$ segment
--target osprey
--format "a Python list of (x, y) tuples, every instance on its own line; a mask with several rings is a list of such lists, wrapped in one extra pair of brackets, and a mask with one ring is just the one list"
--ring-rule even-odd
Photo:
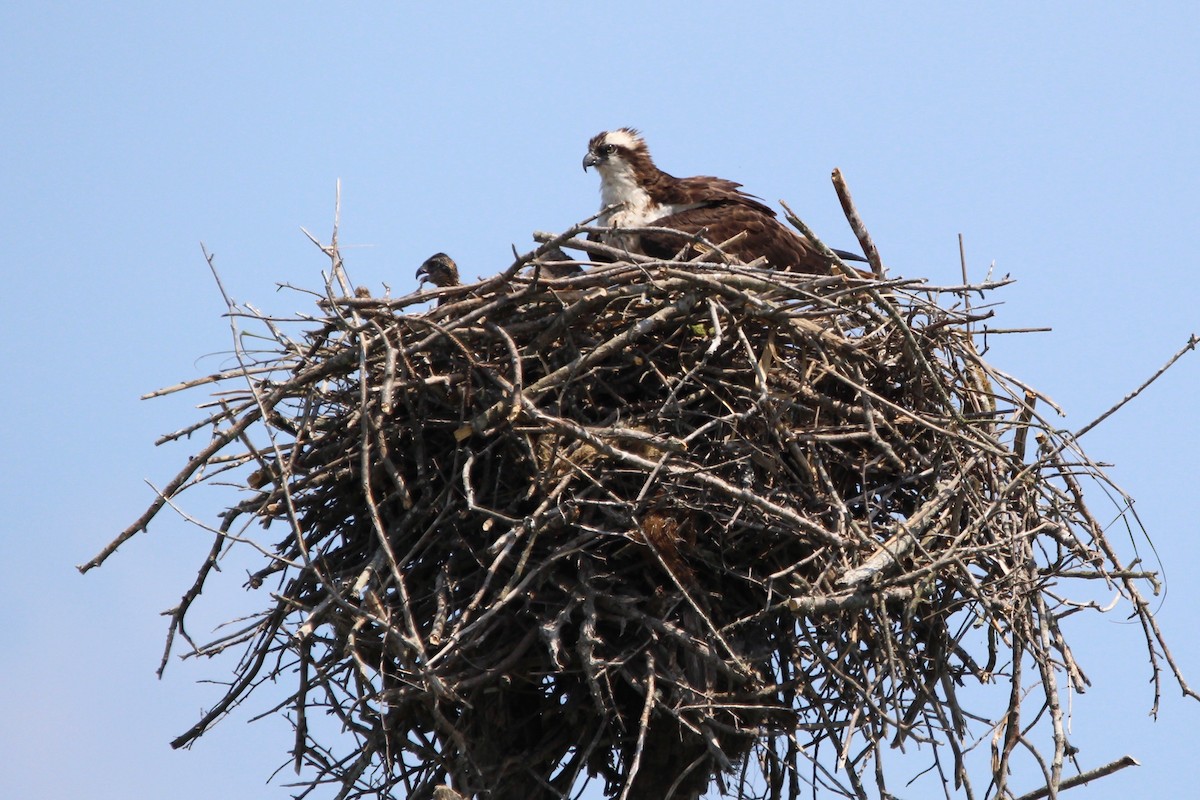
[[(726, 250), (746, 263), (763, 256), (774, 269), (830, 275), (833, 265), (806, 239), (779, 222), (774, 211), (755, 197), (740, 190), (742, 184), (710, 176), (677, 178), (657, 168), (639, 131), (629, 127), (600, 133), (590, 140), (582, 168), (595, 167), (600, 175), (602, 208), (621, 203), (621, 207), (598, 218), (600, 225), (634, 229), (650, 226), (677, 230), (679, 235), (657, 232), (605, 235), (601, 242), (660, 259), (669, 259), (700, 235), (718, 245), (744, 232), (745, 236)], [(866, 261), (855, 254), (834, 250), (843, 259)]]
[(425, 260), (417, 271), (415, 277), (419, 279), (418, 289), (427, 282), (441, 288), (460, 285), (460, 279), (457, 266), (453, 259), (443, 252), (439, 252)]

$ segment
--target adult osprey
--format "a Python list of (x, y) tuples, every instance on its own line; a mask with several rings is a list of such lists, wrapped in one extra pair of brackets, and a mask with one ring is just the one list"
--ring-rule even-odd
[[(806, 239), (779, 222), (774, 211), (753, 196), (741, 191), (739, 183), (709, 176), (677, 178), (657, 168), (639, 131), (628, 127), (600, 133), (591, 139), (582, 168), (596, 167), (601, 179), (602, 208), (621, 203), (622, 207), (598, 218), (601, 225), (623, 228), (662, 227), (681, 232), (677, 235), (666, 233), (613, 234), (601, 238), (602, 242), (656, 258), (670, 259), (699, 234), (709, 242), (720, 244), (743, 232), (745, 236), (726, 251), (747, 263), (761, 256), (775, 269), (829, 275), (833, 265)], [(834, 250), (842, 259), (865, 261), (855, 254)]]

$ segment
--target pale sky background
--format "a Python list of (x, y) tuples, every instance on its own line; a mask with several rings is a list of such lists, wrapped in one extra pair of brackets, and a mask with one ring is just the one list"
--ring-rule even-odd
[[(664, 170), (733, 178), (771, 203), (782, 197), (832, 246), (854, 246), (828, 178), (840, 166), (892, 273), (957, 282), (959, 232), (976, 278), (992, 264), (1018, 281), (1000, 293), (999, 326), (1051, 326), (1054, 332), (997, 339), (988, 360), (1045, 391), (1069, 411), (1063, 427), (1078, 429), (1150, 375), (1199, 328), (1200, 3), (1150, 3), (839, 4), (709, 3), (468, 4), (160, 3), (4, 3), (0, 8), (0, 171), (9, 299), (3, 347), (4, 557), (0, 574), (8, 631), (0, 648), (0, 798), (288, 798), (290, 769), (266, 783), (292, 743), (283, 721), (246, 722), (270, 704), (253, 700), (183, 753), (167, 745), (219, 696), (230, 662), (173, 662), (161, 682), (154, 677), (167, 624), (159, 613), (179, 601), (211, 539), (168, 513), (100, 569), (81, 577), (75, 569), (138, 515), (198, 443), (154, 448), (155, 437), (193, 421), (203, 394), (141, 402), (139, 394), (221, 367), (230, 342), (221, 299), (199, 250), (207, 244), (234, 299), (278, 312), (310, 309), (298, 295), (275, 291), (280, 281), (317, 289), (327, 262), (298, 229), (329, 236), (336, 179), (343, 181), (342, 242), (354, 282), (409, 290), (417, 264), (436, 250), (451, 251), (469, 277), (494, 273), (510, 263), (510, 244), (528, 250), (532, 230), (562, 230), (598, 208), (597, 179), (579, 168), (589, 136), (620, 124), (641, 127)], [(1197, 485), (1199, 355), (1193, 354), (1082, 443), (1136, 499), (1169, 580), (1158, 617), (1193, 685), (1200, 685)], [(1157, 723), (1139, 631), (1119, 611), (1075, 629), (1075, 648), (1095, 687), (1073, 701), (1073, 740), (1087, 769), (1131, 753), (1144, 764), (1065, 795), (1082, 800), (1193, 796), (1200, 710), (1168, 680)], [(236, 565), (202, 599), (195, 634), (248, 608)], [(183, 505), (201, 517), (214, 511), (199, 494)], [(1094, 496), (1095, 510), (1111, 518), (1112, 505)]]

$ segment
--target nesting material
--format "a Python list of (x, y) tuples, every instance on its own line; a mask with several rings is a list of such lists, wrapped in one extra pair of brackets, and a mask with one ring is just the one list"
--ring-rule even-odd
[[(442, 783), (464, 796), (517, 799), (563, 797), (593, 778), (614, 798), (693, 798), (717, 779), (729, 797), (787, 797), (870, 796), (890, 788), (879, 759), (897, 745), (989, 798), (1008, 791), (1009, 758), (1040, 752), (1049, 781), (1061, 781), (1069, 746), (1060, 696), (1088, 685), (1059, 622), (1066, 613), (1102, 611), (1092, 600), (1097, 587), (1118, 591), (1144, 629), (1156, 687), (1165, 648), (1139, 587), (1156, 587), (1153, 575), (1125, 562), (1085, 504), (1082, 487), (1104, 475), (1041, 417), (1039, 392), (992, 368), (979, 353), (983, 295), (1000, 284), (937, 288), (914, 281), (799, 275), (725, 262), (718, 247), (704, 246), (696, 260), (590, 264), (578, 275), (545, 254), (605, 250), (574, 238), (577, 226), (482, 282), (389, 299), (350, 290), (334, 245), (332, 277), (312, 316), (284, 321), (232, 306), (239, 331), (250, 324), (262, 339), (227, 372), (180, 385), (213, 391), (208, 417), (167, 439), (207, 430), (211, 438), (162, 493), (171, 497), (196, 481), (234, 482), (243, 492), (223, 516), (209, 556), (171, 619), (174, 639), (224, 547), (258, 547), (262, 563), (245, 587), (262, 599), (262, 613), (194, 653), (241, 649), (227, 693), (176, 745), (187, 745), (261, 685), (285, 687), (280, 708), (295, 725), (294, 761), (311, 788), (333, 783), (337, 797), (428, 797)], [(163, 497), (88, 567), (98, 564), (165, 507)], [(973, 768), (966, 754), (976, 747), (992, 751)]]

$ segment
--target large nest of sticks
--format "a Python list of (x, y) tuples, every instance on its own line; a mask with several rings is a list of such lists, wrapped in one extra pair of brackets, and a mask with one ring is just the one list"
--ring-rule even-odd
[[(1138, 585), (1155, 577), (1126, 565), (1084, 503), (1080, 481), (1104, 476), (1038, 416), (1039, 393), (992, 368), (978, 353), (979, 293), (997, 284), (938, 288), (914, 282), (790, 274), (730, 263), (715, 248), (688, 262), (629, 258), (553, 278), (547, 254), (605, 249), (574, 238), (581, 226), (553, 239), (483, 282), (384, 300), (350, 288), (334, 246), (331, 279), (312, 316), (285, 321), (231, 306), (239, 327), (259, 323), (266, 349), (238, 349), (236, 367), (186, 386), (213, 384), (218, 401), (206, 418), (167, 439), (210, 428), (212, 437), (140, 519), (89, 566), (99, 563), (184, 487), (203, 480), (234, 481), (245, 496), (227, 509), (197, 579), (173, 613), (174, 637), (226, 547), (256, 546), (263, 562), (246, 586), (262, 595), (262, 613), (193, 653), (245, 648), (225, 696), (175, 745), (187, 745), (259, 686), (290, 686), (280, 707), (295, 726), (293, 757), (309, 789), (333, 783), (338, 797), (429, 797), (444, 782), (466, 797), (512, 800), (571, 797), (586, 780), (601, 781), (609, 797), (695, 798), (714, 782), (728, 797), (890, 796), (883, 759), (890, 748), (917, 747), (945, 785), (981, 784), (984, 796), (1008, 796), (1009, 758), (1032, 752), (1056, 786), (1071, 752), (1058, 695), (1088, 684), (1059, 623), (1062, 615), (1089, 608), (1097, 577), (1120, 590), (1144, 628), (1155, 681), (1164, 647)], [(980, 744), (983, 770), (968, 769), (968, 752)]]

